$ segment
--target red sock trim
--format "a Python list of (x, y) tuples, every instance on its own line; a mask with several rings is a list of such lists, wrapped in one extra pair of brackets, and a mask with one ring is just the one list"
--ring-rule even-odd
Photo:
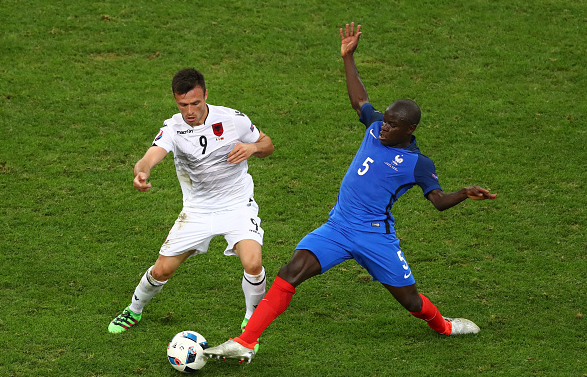
[(283, 279), (278, 276), (274, 279), (273, 285), (276, 285), (282, 289), (293, 294), (295, 293), (295, 287), (294, 287), (289, 283)]

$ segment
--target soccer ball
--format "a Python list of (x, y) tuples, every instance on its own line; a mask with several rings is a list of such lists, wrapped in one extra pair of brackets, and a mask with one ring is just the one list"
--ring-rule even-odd
[(209, 347), (205, 338), (199, 333), (192, 331), (182, 331), (174, 336), (168, 345), (167, 350), (168, 359), (173, 368), (184, 373), (193, 373), (204, 367), (208, 358), (203, 354), (203, 350)]

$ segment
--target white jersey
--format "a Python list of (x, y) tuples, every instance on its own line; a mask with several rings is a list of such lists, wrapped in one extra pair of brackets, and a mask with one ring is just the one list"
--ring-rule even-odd
[(236, 165), (227, 162), (228, 155), (237, 142), (248, 143), (254, 143), (260, 138), (260, 132), (245, 114), (233, 109), (208, 104), (208, 114), (204, 124), (194, 127), (187, 124), (179, 112), (166, 121), (152, 144), (173, 153), (176, 170), (183, 194), (183, 204), (185, 209), (196, 212), (208, 213), (230, 209), (247, 204), (254, 194), (254, 184), (252, 178), (248, 172), (248, 162), (244, 161)]

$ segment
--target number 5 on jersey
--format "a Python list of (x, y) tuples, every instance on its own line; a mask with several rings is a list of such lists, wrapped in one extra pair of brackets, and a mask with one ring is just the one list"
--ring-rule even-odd
[(358, 174), (360, 175), (364, 175), (369, 169), (370, 164), (374, 162), (374, 160), (369, 157), (367, 157), (365, 161), (363, 163), (364, 169), (360, 168), (358, 170)]

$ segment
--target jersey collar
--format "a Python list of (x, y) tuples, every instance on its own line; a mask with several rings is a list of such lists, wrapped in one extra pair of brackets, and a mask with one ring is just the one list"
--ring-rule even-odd
[(412, 152), (419, 153), (420, 153), (419, 147), (417, 146), (416, 137), (413, 135), (411, 135), (411, 141), (409, 145), (402, 149), (405, 149)]

